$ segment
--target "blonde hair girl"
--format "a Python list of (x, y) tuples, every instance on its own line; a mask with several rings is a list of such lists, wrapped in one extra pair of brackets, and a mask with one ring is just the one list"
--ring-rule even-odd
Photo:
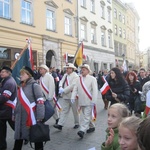
[(118, 137), (118, 127), (120, 123), (124, 118), (129, 116), (130, 114), (129, 110), (128, 109), (125, 105), (120, 103), (116, 103), (116, 104), (111, 105), (109, 109), (108, 110), (108, 120), (107, 118), (108, 125), (108, 129), (106, 131), (107, 134), (106, 141), (102, 144), (101, 149), (104, 150), (117, 150), (119, 148)]

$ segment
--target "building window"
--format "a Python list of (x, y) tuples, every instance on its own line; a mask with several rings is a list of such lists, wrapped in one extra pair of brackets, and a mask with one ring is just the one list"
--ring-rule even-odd
[(122, 16), (120, 12), (119, 13), (119, 21), (122, 21)]
[(108, 22), (111, 22), (111, 10), (110, 9), (106, 10), (108, 11)]
[(72, 2), (72, 0), (67, 0), (68, 2)]
[(125, 16), (123, 14), (122, 19), (123, 24), (125, 24)]
[(80, 29), (81, 27), (81, 40), (86, 40), (86, 25), (85, 24), (81, 24)]
[(103, 30), (101, 30), (101, 44), (102, 46), (106, 46), (105, 41), (105, 31)]
[(114, 7), (114, 18), (118, 19), (117, 18), (117, 11)]
[(95, 7), (94, 0), (91, 0), (90, 6), (90, 10), (91, 12), (95, 12)]
[(95, 28), (91, 27), (91, 43), (96, 43), (96, 32)]
[(119, 27), (119, 36), (122, 37), (122, 29), (123, 28)]
[(65, 34), (68, 35), (72, 35), (72, 30), (71, 26), (72, 26), (71, 18), (67, 17), (65, 17)]
[(110, 49), (112, 46), (112, 33), (108, 33), (108, 45)]
[(115, 35), (119, 34), (118, 33), (117, 25), (115, 25)]
[(10, 14), (11, 9), (9, 8), (11, 8), (11, 4), (10, 0), (0, 0), (0, 17), (6, 18), (9, 19), (11, 18), (11, 14), (10, 16), (11, 12)]
[(31, 25), (32, 23), (32, 5), (31, 1), (22, 0), (21, 11), (22, 12), (21, 15), (21, 20), (23, 23)]
[(51, 10), (48, 10), (47, 8), (47, 29), (54, 31), (55, 31), (55, 12)]
[(123, 33), (123, 38), (126, 39), (126, 32), (124, 28)]
[(82, 7), (86, 7), (86, 0), (80, 0), (80, 3)]
[(104, 5), (101, 4), (101, 18), (103, 18), (104, 20), (105, 16), (105, 10)]
[(111, 0), (107, 0), (108, 3), (111, 3)]

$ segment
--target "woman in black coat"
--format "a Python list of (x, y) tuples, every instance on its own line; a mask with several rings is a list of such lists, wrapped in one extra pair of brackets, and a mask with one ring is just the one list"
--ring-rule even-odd
[(129, 86), (127, 82), (124, 78), (119, 68), (112, 68), (110, 72), (110, 78), (108, 79), (108, 83), (110, 87), (110, 89), (106, 94), (106, 99), (112, 103), (110, 105), (120, 102), (127, 104), (129, 100), (130, 92)]
[(141, 107), (140, 100), (141, 102), (140, 97), (139, 91), (142, 91), (142, 87), (141, 84), (137, 79), (137, 78), (136, 74), (132, 71), (128, 73), (126, 79), (129, 85), (130, 89), (130, 94), (129, 103), (131, 112), (131, 114), (134, 109), (134, 113), (138, 116), (140, 115), (141, 111), (140, 105)]

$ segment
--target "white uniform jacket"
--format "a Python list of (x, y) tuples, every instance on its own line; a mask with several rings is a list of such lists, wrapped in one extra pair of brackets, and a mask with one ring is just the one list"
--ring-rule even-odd
[[(46, 99), (51, 100), (52, 100), (54, 95), (55, 89), (54, 78), (53, 80), (52, 74), (51, 76), (48, 72), (43, 76), (41, 76), (40, 81), (40, 85), (42, 88), (42, 92), (43, 92)], [(48, 90), (49, 93), (46, 92), (42, 86), (42, 80), (44, 84)]]
[(72, 93), (71, 99), (75, 99), (76, 95), (78, 95), (79, 105), (80, 106), (87, 106), (93, 104), (91, 103), (96, 103), (98, 90), (96, 78), (90, 75), (86, 75), (86, 77), (83, 77), (83, 80), (84, 84), (88, 90), (92, 97), (92, 100), (90, 100), (90, 99), (85, 92), (80, 82), (80, 78), (77, 79), (79, 80), (77, 80)]
[[(64, 100), (65, 99), (71, 99), (71, 95), (74, 87), (77, 81), (77, 79), (80, 77), (76, 74), (78, 73), (72, 72), (70, 75), (66, 74), (64, 75), (59, 84), (59, 87), (62, 87), (64, 83), (64, 88), (63, 86), (64, 90), (64, 93), (62, 95)], [(68, 86), (66, 80), (68, 79)], [(66, 77), (67, 75), (67, 79)]]

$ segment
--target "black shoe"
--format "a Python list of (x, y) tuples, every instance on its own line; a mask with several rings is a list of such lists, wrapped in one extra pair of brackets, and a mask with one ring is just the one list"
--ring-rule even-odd
[(77, 133), (81, 139), (82, 138), (84, 137), (84, 132), (82, 131), (80, 131)]
[(27, 145), (29, 141), (28, 140), (24, 140), (24, 145)]
[(76, 125), (72, 128), (76, 129), (79, 128), (79, 125)]
[(95, 128), (89, 128), (87, 131), (87, 133), (90, 133), (95, 131)]
[(61, 130), (62, 130), (62, 126), (57, 124), (53, 125), (53, 127), (58, 129)]
[(56, 123), (54, 124), (58, 124), (59, 119), (56, 119)]

